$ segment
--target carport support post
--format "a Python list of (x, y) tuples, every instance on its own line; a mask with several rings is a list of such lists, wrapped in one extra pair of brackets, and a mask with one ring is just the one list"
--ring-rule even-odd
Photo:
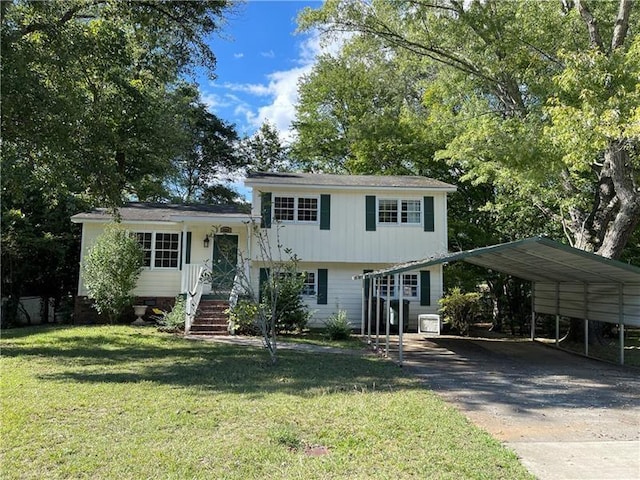
[(535, 338), (535, 330), (536, 324), (535, 326), (536, 321), (535, 310), (535, 282), (532, 282), (531, 287), (531, 328), (530, 339), (533, 341)]
[(589, 356), (589, 341), (588, 343), (589, 335), (588, 307), (587, 305), (588, 297), (588, 286), (586, 282), (584, 285), (584, 343), (585, 341), (584, 350), (585, 356)]
[(368, 323), (367, 327), (368, 333), (367, 344), (370, 345), (371, 343), (371, 335), (372, 313), (372, 300), (374, 291), (375, 281), (375, 277), (371, 277), (369, 281), (368, 309)]
[(619, 318), (618, 327), (619, 325), (619, 357), (620, 365), (624, 365), (624, 299), (623, 284), (619, 284), (618, 289)]
[(366, 307), (368, 302), (367, 287), (366, 280), (363, 276), (362, 283), (362, 297), (361, 320), (361, 336), (364, 337), (365, 331), (365, 323)]
[(401, 368), (403, 365), (403, 341), (404, 317), (403, 310), (404, 312), (403, 303), (403, 287), (402, 280), (403, 276), (401, 273), (395, 284), (399, 286), (399, 292), (398, 296), (399, 302), (399, 319), (398, 323), (399, 329), (399, 364)]
[[(386, 328), (385, 332), (386, 336), (385, 356), (387, 357), (389, 356), (390, 334), (390, 322), (389, 317), (387, 314), (387, 319), (385, 323), (385, 328)], [(387, 287), (387, 291), (389, 295), (390, 287), (390, 278), (392, 277), (388, 277)], [(389, 296), (387, 296), (387, 302), (389, 302)]]
[(382, 278), (379, 278), (377, 284), (377, 291), (376, 289), (377, 294), (376, 309), (376, 340), (375, 345), (376, 351), (378, 350), (379, 346), (379, 328), (380, 320), (379, 316), (380, 311), (379, 304), (381, 292), (381, 284)]

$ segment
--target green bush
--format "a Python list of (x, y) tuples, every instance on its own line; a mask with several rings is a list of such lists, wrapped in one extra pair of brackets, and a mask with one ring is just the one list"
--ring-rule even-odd
[(114, 323), (127, 307), (133, 303), (133, 297), (132, 293), (143, 267), (143, 249), (133, 235), (118, 224), (110, 224), (105, 228), (105, 232), (97, 238), (96, 244), (90, 249), (84, 260), (82, 274), (89, 298), (94, 301), (94, 306), (98, 313), (106, 315), (110, 323)]
[(468, 335), (470, 325), (474, 322), (481, 309), (481, 301), (482, 295), (476, 292), (466, 293), (462, 293), (459, 287), (455, 287), (449, 293), (439, 300), (441, 307), (439, 311), (443, 316), (444, 320), (462, 335)]
[(234, 307), (230, 308), (228, 311), (233, 333), (243, 335), (249, 335), (253, 336), (261, 334), (257, 322), (258, 310), (259, 306), (256, 302), (249, 298), (240, 298)]
[(325, 323), (325, 329), (327, 337), (331, 340), (345, 340), (349, 338), (351, 334), (351, 327), (347, 318), (347, 312), (344, 310), (339, 310), (336, 314), (332, 314)]
[[(304, 275), (296, 271), (296, 265), (293, 263), (279, 273), (277, 277), (273, 276), (265, 285), (262, 294), (262, 299), (263, 307), (265, 312), (272, 312), (272, 304), (274, 297), (276, 302), (275, 309), (275, 326), (277, 333), (299, 331), (303, 330), (306, 326), (310, 317), (310, 313), (307, 306), (304, 302), (301, 295), (304, 287)], [(276, 291), (272, 291), (275, 287)]]
[(186, 300), (184, 296), (177, 296), (173, 308), (168, 312), (157, 309), (152, 309), (155, 314), (152, 318), (158, 322), (159, 330), (173, 332), (183, 330), (185, 326), (186, 304)]

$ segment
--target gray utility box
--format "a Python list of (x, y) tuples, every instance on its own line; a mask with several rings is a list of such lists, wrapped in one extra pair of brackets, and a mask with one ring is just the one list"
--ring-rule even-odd
[(440, 335), (441, 332), (440, 317), (438, 314), (420, 314), (418, 317), (418, 333), (428, 333), (433, 334)]

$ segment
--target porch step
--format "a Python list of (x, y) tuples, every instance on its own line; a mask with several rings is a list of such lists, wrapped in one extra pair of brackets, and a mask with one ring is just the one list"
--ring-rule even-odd
[(224, 312), (230, 307), (228, 301), (220, 300), (202, 299), (199, 305), (198, 310), (191, 327), (190, 333), (193, 335), (228, 335), (228, 314)]

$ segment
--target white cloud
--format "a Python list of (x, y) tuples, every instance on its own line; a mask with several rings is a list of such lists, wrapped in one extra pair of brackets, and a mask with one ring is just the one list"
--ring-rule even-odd
[(275, 58), (275, 54), (273, 50), (268, 50), (270, 51), (264, 51), (260, 53), (260, 55), (266, 58)]

